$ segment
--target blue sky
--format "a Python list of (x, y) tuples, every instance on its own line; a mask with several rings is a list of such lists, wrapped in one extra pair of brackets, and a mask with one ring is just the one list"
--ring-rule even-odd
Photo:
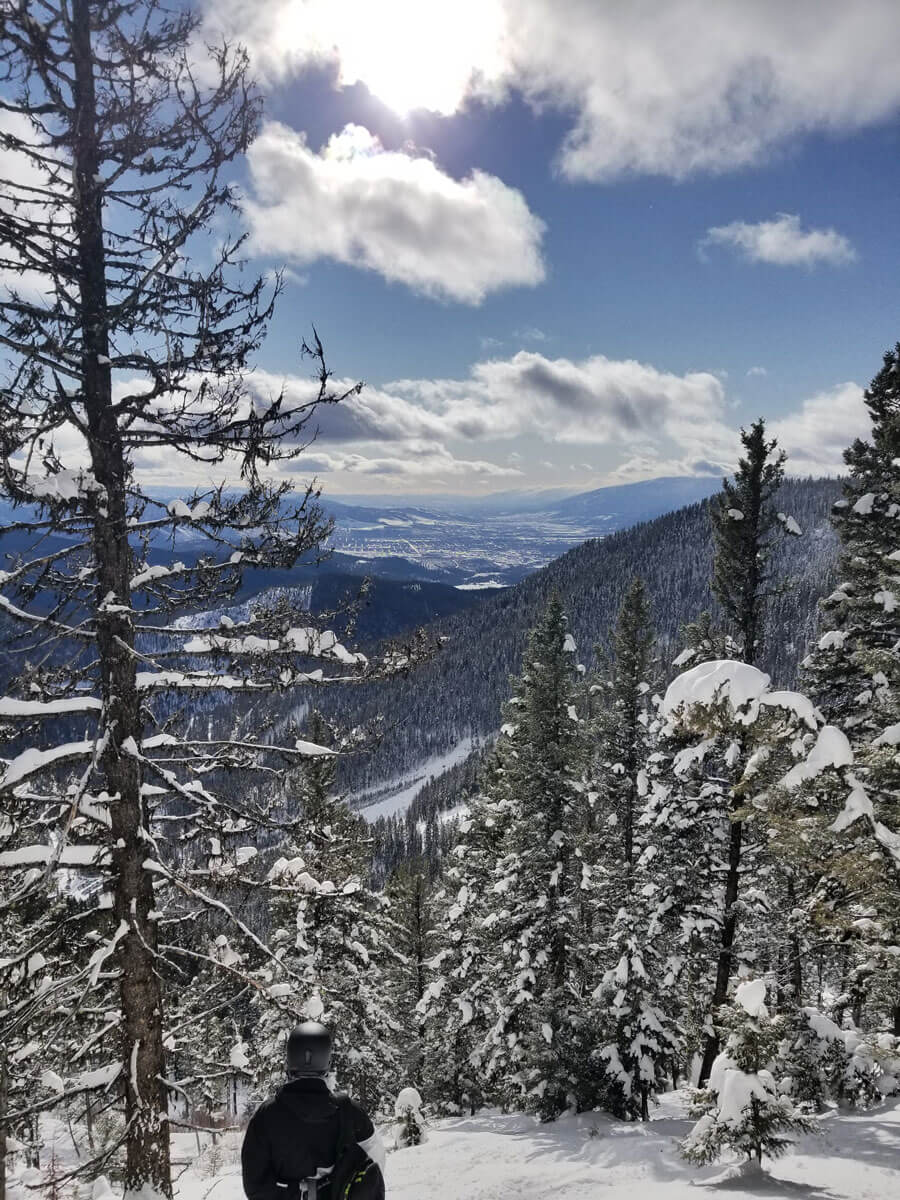
[(263, 386), (305, 386), (295, 346), (314, 321), (338, 376), (370, 385), (348, 412), (325, 421), (303, 468), (317, 471), (330, 492), (475, 492), (534, 486), (590, 487), (659, 475), (726, 469), (733, 463), (738, 425), (764, 413), (800, 472), (837, 470), (841, 447), (866, 427), (859, 393), (899, 334), (897, 217), (900, 182), (900, 78), (895, 65), (900, 9), (895, 0), (671, 1), (666, 6), (638, 0), (428, 0), (216, 0), (207, 21), (247, 43), (266, 98), (265, 124), (242, 172), (253, 255), (261, 266), (287, 265), (290, 279), (260, 363)]

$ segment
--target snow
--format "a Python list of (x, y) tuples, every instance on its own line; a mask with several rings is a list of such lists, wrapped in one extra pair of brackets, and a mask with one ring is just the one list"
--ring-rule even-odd
[(413, 769), (414, 774), (408, 773), (378, 787), (376, 795), (383, 796), (366, 805), (366, 794), (351, 797), (354, 807), (358, 808), (361, 816), (371, 823), (382, 817), (405, 812), (430, 777), (439, 775), (463, 760), (471, 753), (474, 743), (471, 735), (463, 738), (447, 751), (429, 758)]
[(57, 854), (54, 847), (44, 844), (27, 845), (14, 850), (0, 852), (0, 868), (13, 868), (32, 865), (46, 865), (54, 856), (62, 867), (86, 867), (100, 865), (107, 860), (108, 851), (101, 846), (79, 843), (66, 845)]
[(782, 512), (777, 512), (777, 520), (782, 524), (786, 532), (794, 536), (802, 536), (802, 530), (796, 520), (791, 516)]
[[(679, 1159), (676, 1143), (692, 1125), (686, 1114), (688, 1096), (682, 1092), (664, 1094), (647, 1124), (618, 1122), (601, 1113), (587, 1113), (545, 1124), (532, 1117), (489, 1110), (468, 1116), (429, 1122), (427, 1143), (389, 1152), (385, 1172), (389, 1200), (581, 1200), (698, 1200), (697, 1183), (706, 1183), (722, 1175), (721, 1167), (695, 1169)], [(900, 1111), (896, 1107), (858, 1117), (835, 1113), (826, 1118), (828, 1138), (802, 1137), (770, 1174), (750, 1176), (727, 1183), (730, 1200), (757, 1200), (761, 1194), (810, 1196), (811, 1200), (883, 1200), (893, 1194), (896, 1183), (896, 1140), (900, 1134)], [(179, 1180), (175, 1200), (200, 1200), (212, 1189), (199, 1164)], [(224, 1170), (210, 1200), (243, 1200), (237, 1163)], [(232, 1136), (235, 1151), (240, 1140)]]
[(422, 1107), (422, 1099), (418, 1091), (413, 1087), (406, 1087), (401, 1090), (396, 1099), (395, 1104), (395, 1115), (399, 1117), (405, 1114), (409, 1110), (416, 1114), (419, 1113)]
[(833, 630), (824, 634), (818, 641), (818, 648), (822, 650), (833, 649), (843, 649), (848, 635), (846, 631), (838, 630)]
[(819, 732), (815, 743), (804, 761), (794, 766), (781, 780), (782, 785), (790, 789), (796, 788), (806, 781), (815, 778), (828, 768), (839, 768), (850, 766), (853, 761), (853, 753), (849, 742), (843, 731), (834, 726), (824, 726)]
[(865, 516), (871, 515), (875, 498), (874, 493), (866, 493), (857, 500), (851, 509), (855, 514)]
[(760, 1017), (768, 1015), (765, 1005), (766, 987), (765, 981), (760, 979), (742, 981), (735, 990), (735, 1000), (750, 1017)]
[(11, 697), (0, 697), (0, 717), (14, 718), (19, 717), (25, 718), (60, 715), (78, 712), (99, 711), (102, 707), (102, 703), (98, 698), (85, 696), (51, 701), (24, 700)]
[(105, 492), (105, 488), (99, 483), (89, 471), (81, 469), (63, 469), (42, 478), (26, 477), (22, 484), (36, 499), (68, 501), (82, 498), (90, 494)]
[(0, 782), (0, 790), (4, 790), (39, 772), (56, 763), (87, 756), (93, 753), (96, 743), (93, 739), (81, 742), (60, 745), (47, 750), (30, 748), (22, 752), (8, 763)]
[(478, 581), (455, 585), (455, 590), (471, 591), (493, 589), (504, 589), (508, 586), (500, 581), (493, 578), (488, 580)]
[(758, 718), (761, 707), (778, 707), (787, 710), (810, 728), (816, 728), (816, 711), (811, 701), (800, 693), (786, 690), (770, 691), (770, 676), (758, 669), (740, 661), (725, 659), (705, 662), (681, 674), (670, 684), (660, 705), (660, 714), (663, 718), (671, 720), (679, 709), (700, 706), (710, 707), (728, 701), (740, 723), (750, 725)]
[(752, 666), (733, 660), (707, 661), (681, 674), (669, 685), (660, 707), (661, 716), (668, 718), (682, 705), (689, 708), (695, 705), (709, 706), (726, 699), (736, 711), (756, 700), (770, 687), (770, 676)]

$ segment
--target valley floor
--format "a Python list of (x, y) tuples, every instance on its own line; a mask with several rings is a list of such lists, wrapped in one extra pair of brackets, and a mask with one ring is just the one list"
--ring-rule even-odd
[[(781, 1196), (825, 1200), (885, 1200), (900, 1193), (900, 1102), (860, 1116), (831, 1111), (822, 1117), (820, 1136), (802, 1138), (794, 1151), (771, 1165), (768, 1175), (749, 1177), (726, 1167), (695, 1169), (680, 1160), (674, 1143), (690, 1128), (683, 1093), (664, 1096), (649, 1125), (624, 1125), (599, 1114), (586, 1114), (543, 1126), (529, 1118), (488, 1113), (435, 1123), (424, 1146), (390, 1152), (387, 1165), (387, 1200), (579, 1200), (698, 1200), (698, 1187), (739, 1200)], [(178, 1200), (242, 1200), (236, 1142), (229, 1142), (220, 1162), (208, 1163), (206, 1154), (186, 1166), (179, 1182)]]

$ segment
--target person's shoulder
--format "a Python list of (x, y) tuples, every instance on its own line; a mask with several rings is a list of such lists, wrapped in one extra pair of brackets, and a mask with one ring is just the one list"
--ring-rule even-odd
[(277, 1093), (262, 1101), (257, 1107), (250, 1119), (250, 1123), (264, 1123), (271, 1112), (276, 1106), (278, 1101), (278, 1095)]
[(353, 1117), (354, 1129), (357, 1141), (363, 1141), (372, 1136), (374, 1132), (374, 1124), (364, 1108), (348, 1094), (339, 1092), (334, 1094), (334, 1098), (338, 1103), (347, 1107)]

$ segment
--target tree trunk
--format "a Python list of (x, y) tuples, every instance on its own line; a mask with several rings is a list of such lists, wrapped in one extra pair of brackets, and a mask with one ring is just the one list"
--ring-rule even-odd
[(7, 1127), (6, 1123), (8, 1086), (7, 1081), (7, 1053), (5, 1045), (0, 1045), (0, 1200), (6, 1200), (6, 1166), (7, 1144)]
[[(803, 966), (800, 942), (795, 932), (790, 935), (789, 951), (790, 983), (794, 1003), (797, 1008), (802, 1004), (803, 996)], [(793, 877), (789, 877), (787, 883), (787, 896), (792, 912), (796, 906), (796, 890)]]
[[(724, 907), (725, 912), (720, 949), (717, 962), (715, 986), (711, 1004), (713, 1023), (719, 1008), (727, 999), (729, 982), (733, 966), (733, 950), (737, 920), (736, 904), (738, 895), (743, 829), (742, 821), (733, 821), (731, 827), (729, 846), (729, 865), (726, 880)], [(714, 1032), (707, 1038), (698, 1082), (700, 1087), (705, 1086), (715, 1059), (719, 1052), (719, 1038)]]
[(103, 217), (89, 0), (73, 0), (71, 25), (74, 75), (73, 164), (75, 187), (74, 212), (81, 310), (83, 393), (93, 474), (105, 491), (91, 497), (97, 580), (96, 631), (106, 735), (100, 763), (113, 802), (110, 806), (115, 886), (114, 911), (119, 929), (128, 929), (117, 945), (122, 1017), (122, 1041), (127, 1123), (125, 1194), (150, 1191), (162, 1196), (172, 1196), (162, 1037), (162, 995), (156, 971), (156, 929), (149, 916), (154, 906), (151, 874), (142, 866), (149, 853), (139, 763), (127, 747), (141, 745), (142, 725), (133, 649), (133, 631), (129, 613), (103, 611), (100, 603), (109, 595), (118, 605), (129, 606), (132, 557), (128, 541), (125, 451), (112, 402)]

